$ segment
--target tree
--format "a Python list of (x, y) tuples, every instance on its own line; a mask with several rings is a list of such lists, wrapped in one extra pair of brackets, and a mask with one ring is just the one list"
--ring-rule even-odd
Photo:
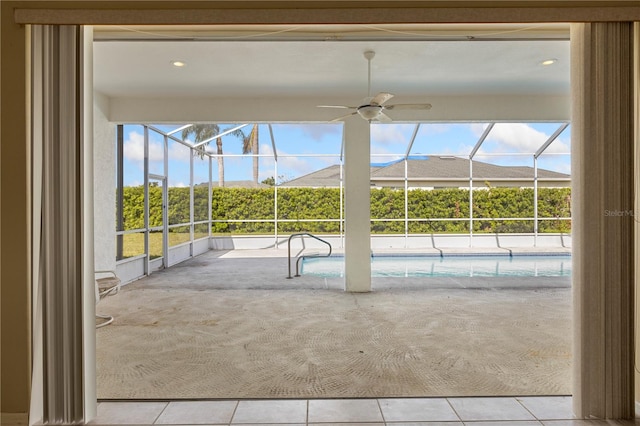
[(264, 179), (260, 182), (263, 184), (270, 186), (280, 185), (292, 179), (293, 178), (289, 175), (285, 174), (282, 174), (277, 176), (277, 180), (275, 177), (271, 176)]
[[(183, 130), (181, 134), (183, 140), (186, 140), (189, 136), (193, 134), (195, 143), (207, 141), (207, 142), (199, 146), (196, 150), (195, 154), (203, 158), (206, 151), (206, 147), (215, 136), (221, 133), (219, 126), (214, 123), (208, 123), (206, 124), (195, 124)], [(224, 185), (224, 163), (222, 142), (222, 138), (218, 137), (216, 141), (217, 150), (216, 150), (218, 165), (218, 186), (223, 187)], [(248, 138), (241, 129), (235, 129), (231, 134), (242, 139), (243, 141)]]
[(265, 179), (261, 181), (261, 183), (270, 186), (275, 186), (275, 179), (273, 176), (269, 176), (271, 177), (265, 178)]
[(259, 171), (259, 157), (258, 124), (254, 124), (249, 135), (243, 138), (243, 154), (247, 154), (251, 153), (253, 156), (253, 181), (255, 186), (258, 187)]

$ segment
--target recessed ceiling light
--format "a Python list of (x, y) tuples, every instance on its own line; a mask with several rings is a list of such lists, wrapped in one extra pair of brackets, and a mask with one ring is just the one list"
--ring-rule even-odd
[(541, 64), (544, 66), (548, 66), (556, 63), (558, 60), (554, 58), (553, 58), (542, 61)]
[(176, 67), (183, 67), (187, 64), (185, 62), (177, 60), (173, 60), (175, 61), (171, 61), (171, 64)]

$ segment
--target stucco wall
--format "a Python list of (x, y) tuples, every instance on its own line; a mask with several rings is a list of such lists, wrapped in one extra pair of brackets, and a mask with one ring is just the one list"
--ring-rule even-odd
[(95, 213), (94, 220), (94, 226), (95, 266), (96, 270), (115, 270), (116, 265), (115, 256), (115, 238), (114, 234), (115, 226), (115, 130), (116, 126), (107, 120), (109, 112), (109, 98), (99, 93), (94, 93), (94, 209)]

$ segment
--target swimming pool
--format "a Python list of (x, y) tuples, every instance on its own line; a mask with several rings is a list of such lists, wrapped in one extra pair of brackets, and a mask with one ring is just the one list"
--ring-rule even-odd
[[(571, 257), (567, 255), (532, 255), (502, 256), (459, 256), (452, 255), (443, 257), (435, 256), (372, 256), (371, 270), (372, 277), (567, 277), (571, 275)], [(302, 263), (301, 274), (328, 278), (344, 276), (344, 257), (340, 256), (319, 258), (305, 258)]]

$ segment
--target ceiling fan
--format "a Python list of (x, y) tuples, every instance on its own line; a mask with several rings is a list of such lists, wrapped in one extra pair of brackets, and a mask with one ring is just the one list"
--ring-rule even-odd
[(381, 92), (371, 98), (371, 61), (375, 55), (375, 51), (365, 51), (364, 56), (368, 62), (368, 85), (367, 98), (364, 99), (362, 104), (358, 106), (336, 105), (320, 105), (317, 107), (326, 108), (349, 109), (355, 110), (354, 112), (336, 118), (330, 121), (333, 122), (338, 121), (356, 114), (360, 115), (364, 119), (368, 121), (392, 122), (392, 119), (383, 112), (396, 109), (405, 109), (428, 110), (431, 108), (431, 104), (426, 103), (422, 104), (399, 104), (385, 105), (385, 102), (391, 99), (394, 95), (390, 93)]

